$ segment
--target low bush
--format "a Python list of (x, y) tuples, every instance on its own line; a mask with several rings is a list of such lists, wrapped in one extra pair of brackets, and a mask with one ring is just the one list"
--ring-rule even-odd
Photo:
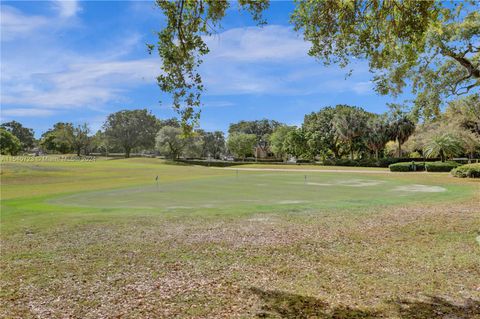
[(419, 171), (423, 171), (425, 170), (425, 166), (424, 162), (415, 162), (409, 161), (411, 162), (403, 162), (391, 164), (389, 165), (390, 171), (395, 172), (402, 172)]
[[(357, 160), (343, 159), (327, 159), (323, 161), (323, 165), (338, 166), (348, 166), (369, 167), (388, 167), (392, 164), (403, 162), (411, 163), (413, 159), (409, 158), (383, 158), (379, 159), (367, 158)], [(438, 161), (438, 159), (420, 159), (415, 163), (422, 163), (426, 161), (429, 162), (434, 161)]]
[(459, 166), (451, 171), (452, 175), (456, 177), (465, 178), (469, 177), (470, 178), (480, 178), (480, 163), (476, 163), (472, 164), (468, 164), (460, 166)]
[(260, 158), (256, 159), (256, 162), (263, 163), (282, 163), (283, 161), (282, 159), (270, 158)]
[(179, 163), (194, 165), (206, 166), (217, 167), (227, 167), (244, 164), (249, 162), (244, 162), (224, 161), (216, 161), (196, 160), (192, 160), (178, 159), (174, 162)]
[(435, 162), (427, 163), (425, 164), (427, 172), (449, 172), (453, 169), (461, 165), (457, 163), (452, 161), (447, 161), (449, 162)]
[(299, 164), (307, 164), (314, 163), (314, 161), (313, 160), (305, 159), (297, 159), (296, 163)]

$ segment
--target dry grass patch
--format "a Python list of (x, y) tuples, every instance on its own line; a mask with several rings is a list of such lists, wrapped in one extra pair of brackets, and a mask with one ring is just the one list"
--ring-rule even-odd
[(459, 205), (402, 207), (354, 214), (347, 212), (335, 214), (316, 212), (283, 215), (272, 213), (213, 221), (204, 217), (165, 218), (156, 216), (138, 216), (125, 221), (107, 224), (90, 224), (79, 227), (60, 226), (53, 230), (18, 234), (2, 242), (2, 317), (66, 318), (161, 317), (222, 318), (226, 317), (323, 318), (474, 318), (478, 310), (480, 268), (478, 262), (479, 244), (474, 240), (480, 225), (478, 207), (472, 202)]

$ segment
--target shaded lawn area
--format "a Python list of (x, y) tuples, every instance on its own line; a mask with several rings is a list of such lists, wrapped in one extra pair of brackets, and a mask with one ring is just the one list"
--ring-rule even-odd
[(410, 175), (406, 177), (396, 176), (398, 183), (420, 183), (445, 186), (454, 195), (441, 202), (423, 200), (383, 203), (373, 206), (349, 206), (334, 208), (303, 204), (202, 207), (193, 210), (171, 209), (111, 208), (81, 207), (49, 202), (76, 192), (144, 185), (152, 177), (152, 170), (162, 173), (165, 183), (182, 183), (196, 180), (221, 178), (232, 172), (169, 165), (153, 160), (132, 159), (94, 163), (38, 164), (38, 167), (4, 165), (2, 173), (2, 217), (1, 296), (0, 317), (78, 318), (123, 317), (271, 318), (476, 318), (480, 310), (480, 246), (475, 239), (480, 228), (479, 182), (454, 179), (447, 176)]

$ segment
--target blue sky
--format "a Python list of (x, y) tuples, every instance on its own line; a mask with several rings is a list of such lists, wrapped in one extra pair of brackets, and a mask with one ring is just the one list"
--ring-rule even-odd
[[(156, 43), (155, 31), (164, 26), (164, 20), (159, 10), (154, 7), (153, 2), (105, 1), (78, 2), (74, 1), (1, 1), (1, 122), (16, 120), (34, 129), (37, 137), (58, 121), (78, 123), (88, 122), (94, 131), (99, 129), (108, 114), (123, 109), (147, 108), (160, 118), (177, 116), (172, 110), (169, 96), (161, 92), (154, 78), (160, 73), (160, 61), (158, 55), (148, 55), (145, 43)], [(268, 25), (262, 28), (256, 26), (247, 13), (239, 12), (233, 5), (216, 36), (206, 38), (211, 50), (201, 70), (207, 90), (204, 95), (200, 126), (207, 130), (227, 130), (229, 124), (241, 120), (268, 118), (295, 125), (301, 124), (304, 115), (328, 105), (349, 104), (363, 107), (369, 111), (380, 113), (386, 110), (386, 104), (394, 99), (377, 95), (372, 88), (367, 63), (359, 61), (351, 65), (355, 73), (350, 77), (345, 77), (347, 71), (334, 66), (325, 67), (307, 54), (309, 45), (289, 26), (289, 16), (294, 6), (290, 1), (273, 2), (265, 15)]]

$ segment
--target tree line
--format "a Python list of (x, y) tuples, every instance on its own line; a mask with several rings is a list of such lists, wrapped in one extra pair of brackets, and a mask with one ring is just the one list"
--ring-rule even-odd
[(218, 159), (228, 156), (243, 159), (256, 156), (271, 158), (284, 161), (291, 157), (307, 160), (322, 159), (347, 159), (351, 160), (368, 159), (378, 160), (389, 157), (435, 157), (444, 160), (457, 156), (474, 157), (478, 156), (480, 151), (480, 94), (473, 94), (463, 98), (450, 101), (445, 111), (434, 120), (419, 122), (411, 111), (400, 105), (393, 104), (389, 105), (389, 111), (383, 114), (370, 113), (360, 107), (345, 105), (328, 106), (306, 115), (301, 126), (290, 126), (274, 120), (265, 119), (250, 121), (242, 121), (230, 124), (227, 139), (221, 131), (210, 132), (200, 129), (195, 129), (187, 135), (177, 119), (159, 119), (146, 109), (118, 111), (109, 115), (100, 130), (93, 135), (87, 123), (76, 125), (61, 122), (54, 124), (52, 128), (43, 133), (39, 140), (35, 140), (33, 130), (22, 126), (19, 122), (11, 121), (1, 125), (1, 153), (14, 155), (34, 149), (49, 153), (75, 153), (79, 156), (94, 153), (123, 153), (128, 158), (132, 152), (146, 152), (163, 155), (171, 159), (188, 158), (209, 158)]

